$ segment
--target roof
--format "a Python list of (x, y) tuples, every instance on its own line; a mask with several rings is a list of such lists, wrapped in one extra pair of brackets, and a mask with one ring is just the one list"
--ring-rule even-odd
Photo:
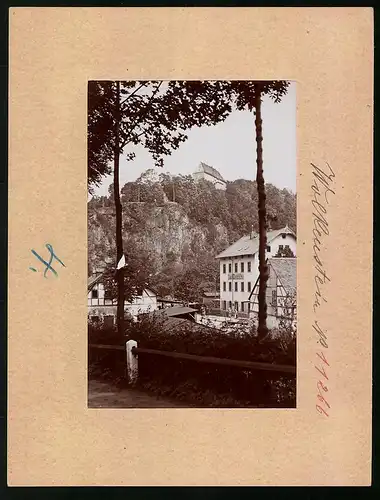
[[(286, 258), (276, 258), (266, 259), (270, 269), (272, 268), (284, 289), (287, 295), (291, 294), (296, 293), (296, 263), (297, 259), (288, 257)], [(259, 276), (249, 296), (249, 301), (257, 288), (259, 281)]]
[[(244, 236), (234, 243), (229, 247), (216, 256), (216, 258), (224, 258), (228, 257), (248, 255), (252, 255), (258, 252), (259, 248), (259, 237), (258, 233), (253, 233), (253, 237), (249, 235)], [(284, 226), (286, 227), (280, 229), (267, 232), (267, 245), (272, 241), (278, 236), (283, 233), (290, 234), (296, 238), (295, 234), (288, 226)]]
[[(211, 327), (202, 324), (190, 321), (186, 319), (174, 317), (164, 317), (163, 323), (161, 323), (164, 327), (166, 332), (169, 333), (178, 331), (178, 328), (189, 328), (195, 331), (210, 331)], [(141, 314), (142, 317), (146, 315), (152, 317), (156, 317), (163, 318), (162, 311), (153, 311), (155, 312), (145, 313)]]
[(193, 308), (187, 307), (171, 307), (162, 310), (162, 313), (168, 316), (168, 317), (172, 317), (190, 313), (195, 312), (197, 312), (197, 310)]
[(296, 292), (296, 258), (291, 258), (273, 258), (269, 259), (269, 264), (276, 274), (287, 294)]
[(103, 272), (102, 274), (97, 274), (93, 275), (88, 278), (88, 291), (90, 291), (95, 285), (96, 284), (100, 281), (103, 276)]
[(215, 178), (225, 183), (227, 183), (226, 182), (218, 170), (217, 170), (213, 167), (201, 162), (199, 167), (206, 173)]

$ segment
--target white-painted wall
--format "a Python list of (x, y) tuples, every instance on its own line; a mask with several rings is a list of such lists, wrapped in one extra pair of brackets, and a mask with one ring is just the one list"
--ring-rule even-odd
[[(241, 302), (248, 301), (248, 298), (254, 286), (258, 276), (258, 260), (257, 255), (245, 255), (245, 256), (221, 259), (220, 260), (220, 298), (221, 308), (223, 308), (224, 300), (226, 303), (226, 308), (228, 309), (230, 300), (233, 303), (238, 301), (238, 310), (242, 312)], [(244, 312), (248, 311), (246, 303), (244, 306)], [(250, 263), (251, 267), (250, 273), (248, 270), (248, 263)], [(232, 265), (232, 273), (229, 272), (229, 266)], [(244, 272), (241, 271), (241, 267), (242, 263), (244, 267)], [(244, 291), (242, 291), (241, 286), (242, 282), (244, 285)], [(231, 291), (229, 291), (229, 283), (231, 283)], [(235, 271), (235, 265), (237, 265), (237, 274)], [(226, 290), (224, 290), (224, 282), (225, 284)], [(237, 285), (237, 292), (235, 288)], [(226, 273), (224, 270), (224, 264)]]
[[(220, 308), (223, 309), (224, 301), (228, 310), (230, 300), (233, 304), (238, 301), (238, 310), (242, 311), (241, 302), (248, 301), (251, 291), (248, 291), (248, 283), (251, 283), (251, 290), (253, 289), (258, 278), (259, 274), (258, 251), (254, 256), (248, 255), (218, 259), (220, 260)], [(277, 254), (280, 245), (288, 245), (295, 256), (296, 254), (296, 238), (291, 234), (286, 234), (284, 239), (281, 234), (267, 244), (271, 250), (266, 252), (266, 258), (270, 258)], [(228, 279), (229, 271), (229, 264), (232, 264), (233, 275), (235, 272), (235, 264), (239, 265), (237, 275), (243, 274), (243, 277), (238, 277), (234, 279)], [(244, 312), (248, 312), (248, 304), (244, 303)], [(248, 272), (248, 262), (251, 262), (251, 272)], [(244, 272), (241, 274), (241, 263), (244, 263)], [(241, 282), (244, 282), (244, 292), (241, 291)], [(226, 264), (226, 273), (223, 272), (223, 265)], [(229, 280), (231, 283), (232, 291), (229, 291)], [(224, 291), (223, 283), (226, 282), (226, 291)], [(237, 283), (238, 290), (235, 292), (235, 283)]]
[(226, 188), (226, 183), (219, 180), (209, 174), (202, 171), (198, 171), (193, 173), (193, 179), (196, 181), (205, 180), (211, 182), (215, 187), (217, 189), (225, 190)]
[[(91, 317), (98, 316), (99, 320), (103, 320), (104, 316), (113, 315), (116, 319), (116, 300), (104, 299), (104, 294), (105, 292), (103, 283), (97, 283), (94, 287), (98, 292), (98, 298), (92, 298), (92, 291), (88, 292), (88, 316)], [(157, 298), (155, 294), (149, 290), (144, 290), (141, 296), (133, 298), (135, 299), (130, 303), (125, 302), (125, 311), (135, 317), (141, 313), (145, 313), (154, 311), (158, 309)]]
[(125, 310), (129, 312), (133, 316), (137, 316), (138, 314), (152, 312), (158, 309), (157, 299), (156, 295), (152, 292), (148, 290), (144, 290), (141, 297), (135, 297), (132, 303), (126, 303)]

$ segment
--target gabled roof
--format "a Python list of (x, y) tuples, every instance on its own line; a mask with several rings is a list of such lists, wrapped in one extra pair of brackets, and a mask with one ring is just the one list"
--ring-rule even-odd
[(169, 317), (173, 317), (177, 316), (194, 312), (197, 312), (197, 310), (189, 307), (171, 307), (162, 310), (162, 313)]
[(88, 278), (88, 292), (91, 291), (91, 290), (95, 285), (96, 284), (100, 282), (103, 276), (103, 273), (99, 274), (97, 274), (93, 275)]
[(210, 327), (189, 320), (176, 317), (169, 317), (162, 314), (162, 311), (156, 311), (148, 313), (143, 313), (139, 316), (148, 316), (154, 318), (158, 318), (167, 333), (175, 332), (182, 328), (188, 328), (194, 331), (210, 331)]
[[(271, 273), (271, 269), (275, 273), (287, 295), (291, 294), (296, 293), (296, 263), (297, 259), (288, 257), (286, 258), (276, 258), (266, 259)], [(258, 286), (259, 282), (259, 276), (249, 296), (249, 302), (253, 294), (257, 295), (258, 292), (254, 293)]]
[[(248, 235), (244, 236), (234, 243), (229, 247), (216, 256), (216, 258), (224, 258), (228, 257), (248, 255), (252, 255), (258, 252), (259, 248), (259, 237), (258, 233), (254, 233), (252, 236)], [(267, 245), (272, 241), (278, 236), (283, 233), (290, 234), (296, 238), (295, 234), (288, 226), (284, 226), (286, 227), (276, 230), (267, 232)]]
[(201, 162), (199, 168), (203, 170), (203, 172), (223, 182), (223, 183), (227, 183), (226, 182), (218, 170), (217, 170), (213, 167), (208, 165), (203, 162)]

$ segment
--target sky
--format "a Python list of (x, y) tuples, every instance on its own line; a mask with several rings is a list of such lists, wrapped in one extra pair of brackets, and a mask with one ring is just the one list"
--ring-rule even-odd
[[(206, 126), (188, 131), (188, 139), (170, 156), (164, 158), (164, 164), (163, 168), (154, 167), (154, 162), (149, 153), (141, 147), (135, 148), (136, 158), (131, 162), (126, 162), (125, 155), (130, 151), (126, 150), (120, 160), (120, 184), (121, 188), (127, 182), (136, 180), (143, 172), (151, 168), (160, 173), (168, 172), (172, 174), (177, 174), (187, 175), (193, 173), (201, 161), (217, 169), (226, 180), (231, 181), (238, 179), (254, 180), (256, 176), (256, 149), (254, 119), (253, 113), (246, 111), (235, 111), (223, 122), (211, 127)], [(276, 103), (264, 96), (262, 107), (263, 133), (263, 163), (265, 180), (279, 188), (286, 188), (296, 193), (296, 85), (293, 81), (289, 87), (287, 94), (280, 103)], [(94, 190), (94, 196), (105, 196), (112, 181), (112, 176), (106, 176), (99, 187)]]

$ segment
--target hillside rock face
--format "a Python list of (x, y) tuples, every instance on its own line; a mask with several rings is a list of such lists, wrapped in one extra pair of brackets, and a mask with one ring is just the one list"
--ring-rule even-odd
[[(210, 182), (195, 182), (192, 178), (178, 176), (174, 178), (162, 175), (159, 182), (129, 182), (121, 189), (123, 213), (123, 238), (124, 252), (135, 269), (145, 268), (146, 275), (152, 278), (152, 286), (170, 281), (174, 281), (182, 287), (181, 280), (185, 275), (186, 281), (193, 280), (198, 283), (204, 276), (206, 281), (215, 283), (218, 275), (218, 263), (214, 257), (239, 238), (253, 230), (258, 231), (257, 190), (255, 182), (242, 179), (227, 183), (226, 191), (217, 190)], [(90, 200), (88, 204), (88, 271), (91, 275), (94, 270), (107, 264), (116, 265), (115, 232), (115, 210), (111, 189), (110, 196)], [(296, 232), (296, 195), (285, 189), (281, 190), (270, 184), (266, 184), (268, 223), (273, 230), (287, 225)]]
[[(123, 205), (123, 236), (125, 252), (127, 256), (131, 251), (141, 251), (149, 256), (157, 272), (161, 271), (169, 261), (183, 266), (192, 261), (200, 254), (206, 254), (211, 258), (228, 245), (228, 235), (227, 228), (220, 223), (206, 226), (198, 224), (194, 221), (190, 220), (182, 206), (174, 202), (168, 202), (161, 206), (142, 202), (140, 203), (131, 203)], [(88, 216), (88, 248), (89, 272), (92, 273), (105, 259), (114, 260), (116, 251), (114, 234), (115, 228), (113, 210), (111, 207), (98, 210), (89, 209)]]

